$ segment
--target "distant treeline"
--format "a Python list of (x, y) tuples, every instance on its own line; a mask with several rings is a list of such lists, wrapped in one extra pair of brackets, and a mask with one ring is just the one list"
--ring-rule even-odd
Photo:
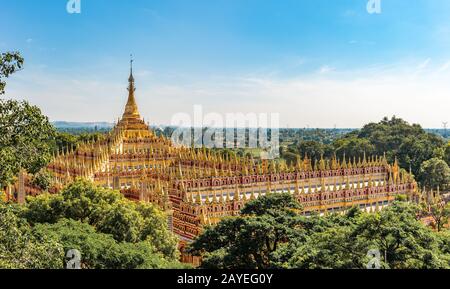
[[(341, 136), (351, 132), (359, 130), (360, 129), (348, 128), (281, 128), (279, 131), (282, 142), (296, 139), (300, 139), (304, 141), (319, 141), (326, 144), (330, 143)], [(52, 123), (58, 131), (65, 132), (78, 135), (79, 134), (95, 132), (108, 132), (113, 126), (113, 124), (104, 122), (93, 123), (63, 122), (60, 121)], [(167, 137), (171, 136), (176, 127), (168, 126), (161, 127), (151, 127), (156, 130), (158, 135), (163, 135)], [(450, 139), (450, 131), (445, 129), (424, 129), (425, 131), (442, 137), (446, 139)], [(238, 132), (245, 129), (239, 128), (234, 130)]]
[[(336, 157), (342, 159), (362, 158), (364, 156), (385, 155), (390, 163), (397, 160), (402, 168), (411, 171), (422, 186), (445, 189), (450, 189), (450, 151), (449, 132), (444, 129), (423, 129), (420, 125), (410, 124), (399, 118), (394, 117), (390, 119), (386, 118), (377, 123), (370, 123), (359, 129), (343, 128), (330, 129), (292, 128), (279, 130), (281, 160), (292, 165), (296, 163), (299, 158), (307, 157), (314, 160)], [(55, 148), (59, 150), (74, 148), (79, 142), (95, 141), (111, 128), (89, 124), (83, 127), (76, 127), (72, 126), (58, 127), (59, 134), (56, 138)], [(226, 153), (251, 156), (258, 158), (261, 150), (248, 147), (249, 141), (250, 129), (242, 128), (235, 129), (231, 128), (224, 128), (223, 132), (225, 149)], [(156, 134), (170, 138), (177, 127), (152, 127)], [(232, 147), (237, 147), (237, 142), (242, 141), (238, 138), (244, 131), (245, 143), (243, 148), (233, 150)], [(231, 140), (227, 139), (230, 131), (234, 131), (235, 139)], [(208, 130), (203, 128), (203, 135)], [(271, 133), (269, 130), (267, 134), (269, 138)]]
[(83, 128), (57, 128), (57, 131), (61, 133), (66, 133), (74, 135), (78, 135), (96, 133), (106, 133), (110, 131), (112, 129), (108, 128), (89, 128), (85, 127)]
[(52, 123), (59, 132), (68, 133), (75, 135), (78, 135), (88, 133), (104, 133), (110, 131), (113, 126), (114, 125), (106, 122), (88, 122), (84, 123), (72, 122), (68, 122), (58, 121)]

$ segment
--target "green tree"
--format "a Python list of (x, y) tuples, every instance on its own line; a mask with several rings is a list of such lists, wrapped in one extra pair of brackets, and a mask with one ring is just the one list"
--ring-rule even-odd
[(117, 202), (108, 210), (108, 214), (97, 223), (95, 224), (100, 232), (106, 232), (114, 236), (115, 239), (119, 241), (130, 242), (134, 243), (139, 242), (142, 238), (142, 234), (143, 224), (144, 220), (141, 214), (136, 210), (135, 205), (127, 200), (124, 200)]
[(296, 165), (298, 160), (299, 155), (295, 153), (289, 152), (291, 151), (286, 151), (282, 150), (281, 155), (281, 157), (285, 160), (288, 165)]
[(362, 242), (369, 244), (374, 248), (380, 250), (382, 259), (387, 267), (393, 269), (425, 269), (446, 268), (448, 266), (443, 255), (439, 250), (439, 244), (438, 239), (432, 230), (426, 227), (419, 221), (416, 218), (418, 214), (418, 207), (404, 202), (396, 201), (393, 205), (376, 214), (365, 214), (356, 228), (356, 232)]
[(19, 102), (11, 100), (0, 100), (0, 187), (5, 186), (13, 181), (21, 169), (24, 169), (31, 173), (36, 173), (49, 162), (52, 156), (52, 150), (51, 143), (55, 134), (55, 129), (49, 122), (47, 117), (43, 116), (40, 109), (25, 102)]
[(18, 52), (7, 52), (5, 53), (1, 53), (0, 56), (0, 95), (3, 95), (5, 92), (5, 87), (6, 85), (5, 78), (7, 78), (12, 74), (23, 67), (24, 60)]
[(450, 167), (450, 143), (449, 141), (445, 147), (445, 157), (444, 155), (445, 160)]
[(44, 194), (33, 198), (29, 198), (23, 215), (31, 224), (46, 223), (56, 223), (60, 220), (65, 218), (83, 222), (95, 227), (99, 233), (110, 234), (116, 241), (121, 242), (139, 243), (145, 241), (154, 246), (157, 251), (169, 258), (177, 259), (177, 239), (167, 226), (167, 216), (152, 204), (146, 203), (138, 203), (128, 200), (119, 192), (95, 186), (88, 181), (78, 180), (70, 185), (57, 195)]
[(52, 181), (53, 176), (52, 173), (45, 169), (43, 169), (34, 175), (33, 176), (31, 181), (32, 185), (33, 185), (39, 188), (44, 191), (46, 191), (50, 188)]
[(262, 197), (248, 203), (242, 211), (242, 216), (237, 218), (227, 218), (220, 222), (217, 226), (207, 228), (203, 234), (197, 238), (191, 246), (190, 251), (196, 255), (203, 255), (203, 260), (202, 267), (207, 268), (235, 269), (236, 268), (266, 269), (272, 267), (274, 257), (273, 255), (279, 248), (288, 243), (290, 239), (299, 238), (303, 231), (299, 227), (300, 220), (297, 214), (299, 207), (298, 203), (288, 194), (272, 195)]
[(178, 237), (167, 229), (167, 217), (164, 212), (160, 210), (155, 206), (150, 204), (140, 202), (138, 203), (134, 203), (136, 207), (135, 208), (140, 214), (142, 216), (143, 220), (141, 232), (141, 240), (145, 240), (149, 242), (162, 253), (166, 256), (169, 256), (178, 259)]
[(450, 183), (450, 169), (447, 163), (443, 160), (437, 158), (433, 158), (422, 163), (420, 170), (420, 180), (423, 185), (429, 188), (435, 188), (439, 187), (443, 189), (447, 188)]
[(444, 258), (445, 258), (447, 265), (448, 263), (448, 268), (450, 268), (450, 230), (444, 230), (442, 231), (437, 233), (436, 236), (439, 241), (439, 249), (441, 253), (442, 251), (443, 257)]
[(311, 159), (314, 160), (318, 160), (325, 156), (326, 150), (326, 146), (323, 144), (319, 142), (313, 141), (303, 141), (305, 142), (301, 142), (298, 146), (298, 154), (303, 157), (306, 155)]
[(52, 236), (38, 234), (33, 231), (25, 219), (18, 217), (19, 208), (12, 205), (6, 204), (0, 201), (0, 268), (5, 269), (60, 269), (63, 265), (64, 252), (62, 246)]
[(58, 241), (63, 247), (65, 252), (74, 249), (80, 250), (81, 256), (82, 268), (89, 269), (151, 269), (174, 268), (179, 268), (182, 266), (177, 262), (166, 258), (160, 253), (148, 242), (129, 243), (125, 242), (117, 242), (111, 235), (97, 232), (93, 226), (77, 221), (65, 219), (61, 219), (57, 224), (38, 224), (33, 230), (44, 236), (50, 236)]
[(344, 155), (349, 159), (357, 158), (361, 157), (365, 154), (369, 156), (376, 154), (376, 150), (374, 145), (370, 141), (366, 139), (362, 139), (355, 137), (347, 137), (349, 138), (344, 138), (336, 140), (334, 144), (336, 156), (342, 159)]
[[(363, 127), (361, 130), (352, 132), (340, 139), (334, 142), (335, 149), (339, 149), (343, 143), (350, 142), (356, 138), (365, 141), (365, 144), (359, 144), (364, 146), (368, 149), (367, 153), (371, 153), (379, 155), (386, 154), (388, 161), (393, 163), (396, 157), (401, 167), (406, 168), (411, 167), (414, 175), (419, 176), (420, 172), (420, 164), (425, 161), (433, 157), (436, 149), (442, 147), (444, 143), (442, 138), (432, 133), (428, 133), (419, 125), (415, 124), (411, 125), (405, 121), (394, 116), (391, 119), (385, 118), (379, 123), (371, 123)], [(347, 155), (355, 154), (354, 149), (358, 154), (360, 149), (358, 145), (353, 148), (349, 145), (346, 150)]]
[(78, 137), (75, 135), (63, 132), (57, 132), (55, 136), (54, 145), (54, 151), (66, 151), (76, 147), (78, 143)]
[(96, 142), (100, 140), (104, 139), (105, 135), (104, 133), (96, 132), (86, 132), (84, 131), (80, 132), (74, 131), (70, 133), (58, 131), (55, 137), (53, 145), (54, 147), (54, 151), (69, 151), (76, 148), (80, 144), (88, 142)]
[(419, 269), (450, 268), (448, 246), (440, 236), (417, 219), (418, 207), (399, 199), (390, 206), (377, 213), (369, 214), (356, 207), (350, 209), (344, 214), (331, 214), (324, 216), (313, 215), (305, 217), (299, 215), (299, 210), (289, 195), (269, 195), (250, 202), (242, 211), (242, 216), (226, 218), (216, 225), (205, 230), (194, 242), (191, 247), (191, 252), (204, 258), (203, 268), (224, 269), (286, 268), (307, 269), (365, 269), (373, 257), (367, 254), (371, 250), (378, 250), (380, 254), (380, 264), (381, 268), (402, 269)]
[(357, 237), (354, 233), (354, 225), (342, 226), (333, 225), (321, 231), (311, 233), (304, 243), (300, 243), (290, 254), (292, 256), (288, 261), (287, 268), (306, 269), (347, 269), (364, 268), (364, 265), (367, 264), (366, 256), (368, 249), (360, 242), (358, 242)]
[(437, 231), (440, 232), (449, 221), (450, 217), (450, 203), (447, 203), (439, 197), (438, 197), (429, 204), (428, 203), (424, 203), (420, 204), (421, 209), (423, 215), (432, 217)]
[(324, 218), (329, 220), (320, 230), (313, 230), (308, 235), (307, 241), (299, 245), (289, 261), (289, 267), (293, 268), (314, 269), (354, 269), (358, 268), (363, 269), (367, 267), (371, 258), (368, 255), (369, 250), (378, 250), (380, 254), (380, 268), (401, 269), (423, 269), (444, 268), (448, 267), (447, 257), (446, 253), (440, 250), (440, 240), (431, 229), (427, 228), (416, 218), (418, 211), (416, 206), (397, 200), (392, 206), (374, 214), (363, 213), (357, 209), (342, 216), (329, 216)]

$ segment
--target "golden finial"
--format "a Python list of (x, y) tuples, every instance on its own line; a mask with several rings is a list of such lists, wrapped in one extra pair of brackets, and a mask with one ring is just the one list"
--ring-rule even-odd
[(135, 118), (140, 119), (140, 117), (135, 99), (134, 93), (136, 89), (135, 88), (134, 84), (133, 69), (133, 64), (134, 60), (131, 54), (130, 67), (130, 75), (128, 81), (129, 79), (129, 85), (128, 89), (129, 93), (128, 99), (123, 116), (124, 119)]

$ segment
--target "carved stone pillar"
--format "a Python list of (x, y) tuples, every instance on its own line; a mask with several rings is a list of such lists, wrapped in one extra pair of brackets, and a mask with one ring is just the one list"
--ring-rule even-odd
[(23, 170), (21, 170), (19, 174), (18, 183), (17, 202), (20, 204), (24, 204), (25, 202), (26, 197), (25, 186), (25, 180), (26, 172)]

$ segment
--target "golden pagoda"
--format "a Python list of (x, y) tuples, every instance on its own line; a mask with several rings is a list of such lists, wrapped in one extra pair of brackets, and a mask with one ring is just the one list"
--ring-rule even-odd
[[(184, 242), (190, 242), (201, 233), (203, 226), (216, 223), (224, 217), (238, 215), (246, 203), (261, 196), (279, 193), (290, 193), (299, 201), (306, 215), (313, 213), (326, 214), (330, 212), (344, 212), (355, 205), (369, 211), (378, 210), (388, 205), (400, 194), (410, 195), (416, 191), (416, 183), (410, 175), (401, 173), (397, 163), (389, 164), (385, 157), (372, 157), (361, 160), (324, 160), (298, 159), (297, 164), (290, 166), (240, 157), (230, 157), (208, 149), (196, 149), (174, 146), (169, 139), (155, 134), (140, 116), (135, 96), (136, 89), (131, 62), (128, 90), (128, 98), (122, 118), (117, 122), (112, 130), (96, 142), (86, 142), (75, 148), (57, 153), (47, 169), (53, 173), (56, 192), (77, 178), (88, 179), (100, 186), (117, 190), (132, 200), (155, 203), (169, 213), (170, 227), (180, 238)], [(28, 185), (25, 194), (37, 194), (36, 189)]]

